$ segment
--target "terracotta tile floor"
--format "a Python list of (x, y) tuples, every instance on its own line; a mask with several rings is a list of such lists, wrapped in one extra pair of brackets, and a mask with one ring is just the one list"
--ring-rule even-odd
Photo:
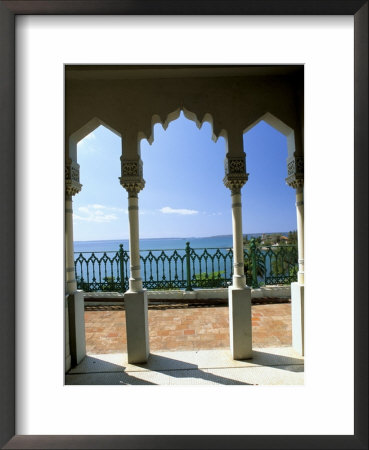
[[(151, 305), (148, 312), (149, 322), (150, 350), (173, 351), (224, 348), (229, 347), (228, 323), (228, 307), (222, 306), (166, 305), (155, 306)], [(115, 353), (126, 353), (126, 331), (124, 306), (85, 306), (85, 313), (87, 354)], [(252, 305), (253, 347), (279, 347), (291, 345), (291, 303), (279, 303), (277, 304)]]

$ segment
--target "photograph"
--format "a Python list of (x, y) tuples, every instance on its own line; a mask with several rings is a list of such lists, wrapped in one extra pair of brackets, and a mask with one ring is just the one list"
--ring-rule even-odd
[(303, 384), (304, 356), (304, 65), (66, 65), (65, 70), (65, 262), (66, 384), (173, 385), (179, 384), (258, 385)]

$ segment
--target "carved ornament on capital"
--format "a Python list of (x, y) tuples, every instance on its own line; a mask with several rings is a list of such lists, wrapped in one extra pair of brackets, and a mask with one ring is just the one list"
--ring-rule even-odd
[(145, 181), (143, 178), (143, 168), (141, 160), (123, 160), (121, 157), (121, 172), (120, 183), (125, 190), (131, 195), (137, 194), (143, 189), (145, 185)]
[(67, 196), (73, 196), (80, 192), (82, 188), (82, 184), (80, 184), (80, 170), (79, 165), (75, 161), (69, 160), (65, 166), (65, 192)]
[(145, 184), (145, 180), (142, 179), (137, 181), (122, 181), (122, 178), (120, 178), (120, 184), (121, 184), (123, 188), (127, 190), (128, 194), (133, 195), (131, 194), (136, 194), (136, 195), (144, 188)]
[(288, 177), (286, 178), (286, 182), (290, 187), (295, 188), (300, 188), (304, 186), (304, 156), (297, 156), (292, 158), (287, 161), (287, 167)]
[(245, 157), (226, 157), (224, 162), (225, 168), (225, 176), (223, 180), (224, 185), (232, 191), (239, 191), (244, 186), (248, 179), (248, 173), (246, 173), (246, 168)]
[(125, 160), (121, 159), (121, 171), (122, 177), (129, 177), (131, 176), (143, 178), (143, 170), (142, 161), (140, 160)]

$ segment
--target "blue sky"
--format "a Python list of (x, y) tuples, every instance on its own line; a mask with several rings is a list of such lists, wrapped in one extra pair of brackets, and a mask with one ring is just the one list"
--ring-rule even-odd
[[(232, 234), (230, 191), (223, 185), (225, 148), (225, 141), (221, 137), (215, 144), (211, 138), (211, 125), (205, 122), (199, 131), (194, 122), (188, 120), (182, 115), (165, 130), (159, 124), (154, 127), (154, 143), (150, 146), (146, 140), (141, 140), (141, 155), (146, 186), (139, 194), (140, 220), (140, 238), (181, 237), (199, 237)], [(89, 240), (127, 239), (129, 235), (127, 207), (127, 192), (119, 185), (121, 145), (121, 139), (102, 125), (78, 144), (77, 156), (83, 190), (73, 198), (74, 222), (74, 241)], [(243, 215), (243, 233), (249, 233), (296, 230), (295, 191), (285, 184), (286, 172), (287, 142), (284, 136), (263, 121), (244, 135), (244, 149), (246, 153), (246, 163), (249, 180), (242, 189)]]

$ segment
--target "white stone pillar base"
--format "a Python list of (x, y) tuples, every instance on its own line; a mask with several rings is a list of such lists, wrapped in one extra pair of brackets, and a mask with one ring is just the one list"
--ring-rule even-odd
[(126, 315), (127, 350), (128, 356), (128, 363), (143, 363), (147, 362), (149, 355), (149, 342), (148, 319), (148, 306), (147, 291), (143, 290), (139, 292), (126, 292), (124, 296), (124, 300)]
[(71, 368), (71, 356), (70, 352), (69, 335), (69, 322), (68, 305), (68, 301), (69, 295), (66, 295), (65, 298), (65, 372), (68, 372)]
[(231, 285), (228, 289), (229, 315), (230, 345), (231, 354), (233, 359), (238, 360), (248, 359), (252, 357), (252, 332), (251, 309), (251, 289), (247, 287), (243, 289), (234, 289)]
[(293, 282), (295, 283), (291, 283), (291, 307), (292, 329), (292, 348), (303, 356), (304, 356), (304, 285), (299, 284), (298, 282)]
[(84, 312), (84, 300), (83, 291), (76, 291), (68, 297), (69, 344), (70, 348), (71, 362), (72, 366), (79, 364), (86, 355), (85, 327)]

